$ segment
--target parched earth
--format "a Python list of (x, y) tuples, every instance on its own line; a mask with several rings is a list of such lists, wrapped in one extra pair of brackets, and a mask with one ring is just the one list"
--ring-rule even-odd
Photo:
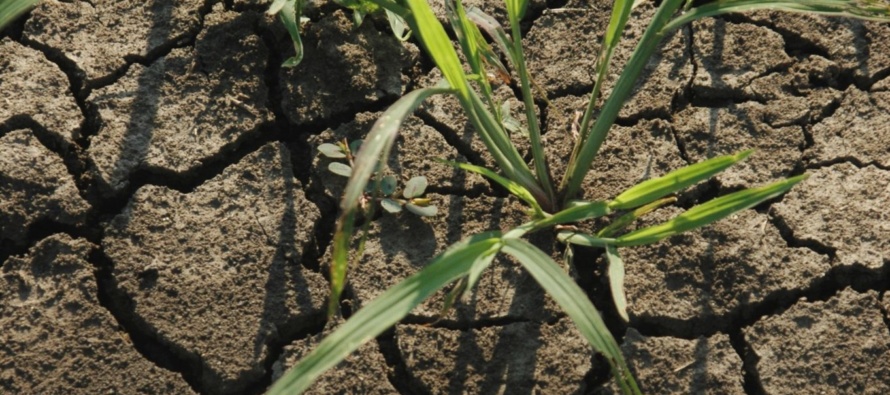
[[(294, 52), (286, 33), (260, 0), (46, 1), (0, 35), (0, 394), (259, 394), (344, 319), (326, 319), (328, 248), (344, 179), (328, 172), (317, 144), (362, 137), (383, 110), (405, 92), (436, 83), (440, 75), (412, 42), (397, 42), (384, 19), (369, 19), (356, 29), (349, 14), (330, 2), (311, 3), (304, 31), (305, 59), (297, 69), (279, 67)], [(657, 222), (711, 197), (805, 172), (811, 176), (785, 196), (701, 230), (645, 247), (624, 249), (630, 322), (623, 324), (611, 305), (598, 250), (576, 250), (574, 275), (606, 317), (646, 394), (888, 394), (890, 387), (890, 25), (766, 12), (699, 21), (667, 38), (612, 131), (586, 183), (586, 198), (607, 198), (642, 180), (712, 156), (753, 148), (758, 151), (744, 163), (678, 197), (678, 203), (648, 218)], [(317, 382), (311, 394), (515, 394), (616, 393), (605, 361), (594, 355), (568, 318), (514, 262), (503, 258), (485, 274), (475, 295), (438, 320), (441, 295), (422, 305), (396, 327), (365, 346)], [(384, 215), (370, 223), (366, 253), (353, 268), (342, 309), (346, 316), (419, 268), (449, 244), (478, 231), (507, 228), (523, 221), (523, 206), (483, 179), (442, 166), (434, 158), (493, 164), (452, 98), (433, 98), (407, 121), (389, 168), (402, 182), (422, 174), (430, 179), (429, 193), (439, 208), (439, 216)], [(571, 143), (570, 125), (592, 84), (593, 57), (608, 17), (609, 1), (533, 1), (523, 28), (530, 70), (549, 98), (538, 102), (552, 171), (560, 175)], [(625, 38), (637, 41), (654, 7), (647, 1), (637, 9)], [(495, 94), (511, 103), (516, 118), (523, 111), (514, 86), (504, 85)], [(532, 241), (561, 255), (551, 235), (539, 235)], [(475, 0), (477, 5), (503, 19), (501, 5)], [(618, 66), (629, 58), (630, 44), (615, 53)], [(524, 152), (528, 144), (517, 134), (517, 143)]]

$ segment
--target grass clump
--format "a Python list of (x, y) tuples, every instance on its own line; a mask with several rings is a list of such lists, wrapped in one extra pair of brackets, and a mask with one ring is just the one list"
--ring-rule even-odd
[[(663, 0), (602, 107), (596, 107), (615, 50), (635, 3), (631, 0), (616, 0), (595, 66), (595, 82), (564, 174), (557, 181), (547, 167), (532, 91), (535, 87), (526, 67), (519, 26), (528, 6), (527, 0), (505, 0), (509, 26), (506, 30), (493, 18), (476, 9), (467, 9), (457, 0), (445, 0), (447, 16), (466, 63), (462, 64), (451, 40), (425, 0), (349, 0), (362, 9), (382, 9), (404, 21), (444, 76), (442, 84), (407, 93), (382, 114), (348, 166), (350, 176), (341, 203), (332, 249), (330, 314), (335, 314), (346, 279), (350, 247), (356, 219), (363, 214), (369, 185), (394, 193), (380, 175), (379, 164), (385, 163), (403, 120), (431, 95), (454, 95), (496, 163), (497, 170), (461, 163), (448, 164), (490, 178), (529, 206), (529, 221), (508, 231), (492, 231), (472, 236), (452, 245), (423, 268), (363, 307), (270, 388), (270, 394), (293, 394), (305, 390), (317, 378), (365, 342), (371, 340), (406, 316), (413, 308), (449, 284), (458, 283), (447, 300), (453, 300), (455, 292), (472, 292), (480, 275), (499, 253), (514, 257), (569, 316), (584, 337), (609, 364), (617, 384), (625, 394), (641, 393), (615, 340), (585, 293), (550, 256), (523, 238), (530, 233), (551, 230), (563, 243), (604, 248), (608, 264), (608, 276), (616, 309), (626, 321), (626, 298), (623, 291), (624, 266), (620, 254), (621, 248), (650, 244), (709, 224), (783, 194), (808, 176), (802, 175), (729, 194), (702, 203), (662, 223), (625, 232), (625, 228), (647, 214), (676, 200), (673, 195), (692, 185), (708, 179), (750, 156), (751, 150), (713, 158), (643, 182), (606, 201), (578, 201), (583, 180), (647, 62), (665, 36), (685, 24), (701, 18), (732, 12), (766, 9), (844, 16), (883, 21), (890, 20), (890, 6), (873, 0), (721, 0), (696, 6), (686, 0)], [(532, 166), (526, 162), (510, 138), (517, 124), (503, 104), (495, 100), (489, 77), (516, 75), (524, 103), (528, 138), (531, 146)], [(408, 207), (423, 189), (414, 179), (406, 185), (401, 205)], [(575, 223), (610, 216), (610, 224), (600, 230), (586, 230)], [(348, 144), (319, 147), (322, 153), (350, 156)], [(510, 69), (500, 61), (502, 54)], [(486, 41), (483, 31), (493, 42)]]

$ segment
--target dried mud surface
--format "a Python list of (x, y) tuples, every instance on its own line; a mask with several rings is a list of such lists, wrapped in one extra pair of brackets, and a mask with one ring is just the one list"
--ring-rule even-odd
[[(370, 18), (356, 30), (349, 14), (330, 2), (312, 2), (304, 29), (305, 61), (293, 70), (278, 66), (294, 51), (284, 29), (264, 12), (264, 0), (90, 1), (46, 1), (0, 34), (0, 394), (259, 394), (344, 320), (326, 318), (328, 257), (337, 200), (346, 180), (327, 171), (330, 160), (317, 154), (317, 144), (363, 137), (381, 112), (404, 92), (434, 84), (440, 76), (414, 43), (394, 40), (385, 21)], [(649, 246), (623, 250), (630, 321), (623, 324), (611, 304), (599, 250), (576, 250), (574, 276), (604, 314), (645, 393), (797, 394), (802, 393), (884, 394), (890, 392), (890, 71), (890, 27), (876, 23), (764, 12), (699, 21), (668, 36), (612, 131), (585, 184), (586, 198), (605, 199), (640, 181), (707, 158), (751, 148), (758, 150), (746, 162), (680, 195), (677, 203), (647, 220), (661, 221), (705, 199), (804, 172), (811, 176), (786, 195), (704, 229)], [(616, 394), (606, 362), (595, 355), (560, 309), (514, 261), (498, 258), (480, 281), (477, 293), (440, 318), (441, 293), (322, 377), (309, 393), (418, 394)], [(452, 98), (429, 99), (405, 125), (389, 167), (401, 182), (427, 175), (439, 216), (383, 215), (370, 224), (365, 254), (354, 268), (341, 307), (346, 316), (418, 269), (451, 243), (476, 232), (511, 227), (524, 221), (523, 206), (482, 178), (445, 167), (433, 158), (493, 164)], [(593, 82), (594, 56), (608, 16), (609, 1), (533, 1), (523, 27), (529, 68), (549, 99), (538, 103), (551, 170), (560, 177), (572, 139), (571, 124)], [(624, 34), (629, 44), (639, 40), (654, 6), (642, 3)], [(501, 85), (495, 94), (509, 102), (516, 118), (524, 111), (515, 86)], [(563, 252), (551, 234), (531, 238), (558, 259)], [(503, 21), (503, 6), (482, 0), (473, 2)], [(615, 52), (616, 68), (629, 59), (631, 44)], [(606, 95), (618, 74), (607, 78)], [(520, 152), (529, 144), (517, 135)]]

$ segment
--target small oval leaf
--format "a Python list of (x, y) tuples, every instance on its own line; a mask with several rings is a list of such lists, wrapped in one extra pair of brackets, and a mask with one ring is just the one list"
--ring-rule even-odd
[(406, 209), (416, 215), (420, 216), (429, 217), (437, 215), (437, 207), (432, 205), (428, 206), (420, 206), (410, 203), (405, 204)]
[(385, 210), (390, 213), (398, 213), (402, 211), (402, 205), (397, 201), (389, 198), (385, 198), (380, 201), (381, 207)]
[(328, 165), (328, 170), (335, 174), (346, 177), (350, 177), (352, 173), (352, 168), (348, 165), (338, 162), (333, 162)]
[(427, 181), (426, 177), (422, 176), (418, 176), (411, 179), (407, 182), (405, 188), (403, 192), (403, 196), (408, 199), (410, 199), (422, 195), (425, 190), (427, 186)]
[(381, 193), (385, 196), (390, 196), (394, 194), (396, 190), (397, 186), (397, 182), (396, 178), (392, 175), (388, 175), (383, 177), (381, 181)]
[(324, 143), (320, 145), (319, 144), (318, 149), (320, 153), (329, 158), (337, 159), (346, 157), (345, 153), (341, 149), (338, 145), (329, 143)]

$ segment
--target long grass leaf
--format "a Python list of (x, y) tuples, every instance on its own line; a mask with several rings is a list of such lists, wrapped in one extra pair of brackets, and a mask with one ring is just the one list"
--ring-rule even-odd
[(721, 0), (699, 6), (691, 9), (668, 24), (664, 30), (671, 30), (698, 19), (710, 16), (715, 16), (732, 12), (740, 12), (762, 10), (776, 10), (799, 13), (819, 14), (829, 16), (848, 17), (860, 19), (886, 22), (890, 20), (890, 4), (879, 0), (739, 0)]
[(625, 269), (624, 263), (617, 251), (617, 247), (613, 245), (606, 246), (606, 255), (608, 263), (608, 267), (607, 271), (613, 302), (618, 313), (625, 322), (629, 322), (627, 311), (627, 301), (624, 287)]
[(0, 2), (0, 30), (24, 13), (35, 6), (40, 0), (4, 0)]
[(426, 0), (407, 0), (405, 1), (413, 15), (406, 20), (414, 33), (437, 65), (452, 88), (456, 90), (461, 101), (465, 103), (469, 101), (470, 90), (458, 57), (442, 25), (436, 18)]
[(496, 254), (500, 246), (499, 233), (488, 233), (478, 235), (454, 245), (437, 257), (425, 268), (389, 289), (357, 312), (339, 328), (327, 337), (307, 356), (277, 381), (268, 392), (269, 395), (289, 395), (298, 394), (305, 390), (323, 373), (334, 366), (367, 341), (373, 339), (396, 323), (405, 316), (415, 307), (441, 288), (463, 276), (479, 261), (490, 262), (489, 256)]
[(541, 286), (562, 308), (573, 321), (580, 332), (590, 343), (595, 350), (603, 355), (610, 365), (614, 376), (619, 385), (625, 393), (639, 394), (640, 392), (624, 360), (617, 343), (597, 311), (584, 292), (559, 266), (556, 262), (541, 250), (524, 240), (515, 238), (508, 238), (503, 241), (504, 245), (502, 252), (514, 256)]
[(656, 11), (651, 21), (621, 74), (612, 91), (601, 110), (590, 132), (582, 131), (588, 135), (568, 165), (567, 171), (560, 185), (560, 194), (564, 202), (574, 199), (581, 187), (584, 177), (590, 169), (591, 165), (625, 101), (630, 94), (646, 64), (665, 34), (663, 28), (670, 20), (674, 12), (687, 0), (664, 0)]
[(384, 112), (373, 126), (355, 158), (355, 164), (352, 170), (352, 175), (346, 185), (340, 207), (341, 213), (334, 236), (331, 270), (331, 298), (329, 302), (329, 314), (333, 314), (338, 305), (340, 295), (344, 286), (348, 264), (349, 244), (352, 236), (353, 222), (364, 191), (382, 156), (386, 158), (398, 134), (399, 129), (404, 119), (419, 106), (422, 101), (431, 95), (450, 93), (451, 89), (435, 88), (427, 88), (410, 92), (401, 98)]
[(599, 237), (577, 232), (569, 231), (560, 231), (557, 235), (557, 239), (564, 244), (571, 244), (588, 247), (604, 248), (615, 244), (616, 240), (613, 238), (609, 238)]
[(645, 205), (670, 194), (674, 193), (707, 179), (749, 156), (754, 150), (747, 150), (734, 155), (720, 156), (679, 169), (660, 177), (648, 180), (626, 190), (609, 203), (610, 208), (618, 210), (625, 210)]
[[(300, 21), (302, 14), (302, 10), (303, 0), (285, 0), (281, 2), (277, 12), (280, 20), (285, 27), (291, 37), (296, 55), (287, 59), (282, 63), (282, 67), (292, 68), (297, 66), (302, 61), (304, 53), (300, 33)], [(279, 5), (278, 1), (272, 6), (275, 7)], [(272, 8), (268, 11), (272, 13)]]
[(616, 246), (629, 246), (649, 244), (680, 233), (707, 225), (737, 212), (757, 205), (764, 201), (778, 196), (784, 193), (801, 181), (807, 178), (807, 175), (801, 175), (758, 188), (747, 189), (717, 198), (692, 208), (667, 222), (657, 225), (637, 230), (621, 236), (616, 239)]
[(441, 162), (460, 169), (476, 173), (486, 177), (497, 183), (514, 195), (529, 204), (535, 211), (536, 215), (543, 216), (542, 208), (538, 204), (531, 192), (521, 185), (507, 178), (503, 177), (491, 170), (483, 167), (465, 163), (443, 160), (439, 160)]
[(541, 220), (535, 221), (534, 229), (542, 229), (551, 226), (602, 217), (611, 213), (607, 203), (599, 201), (593, 202), (586, 202), (572, 206), (553, 215)]

